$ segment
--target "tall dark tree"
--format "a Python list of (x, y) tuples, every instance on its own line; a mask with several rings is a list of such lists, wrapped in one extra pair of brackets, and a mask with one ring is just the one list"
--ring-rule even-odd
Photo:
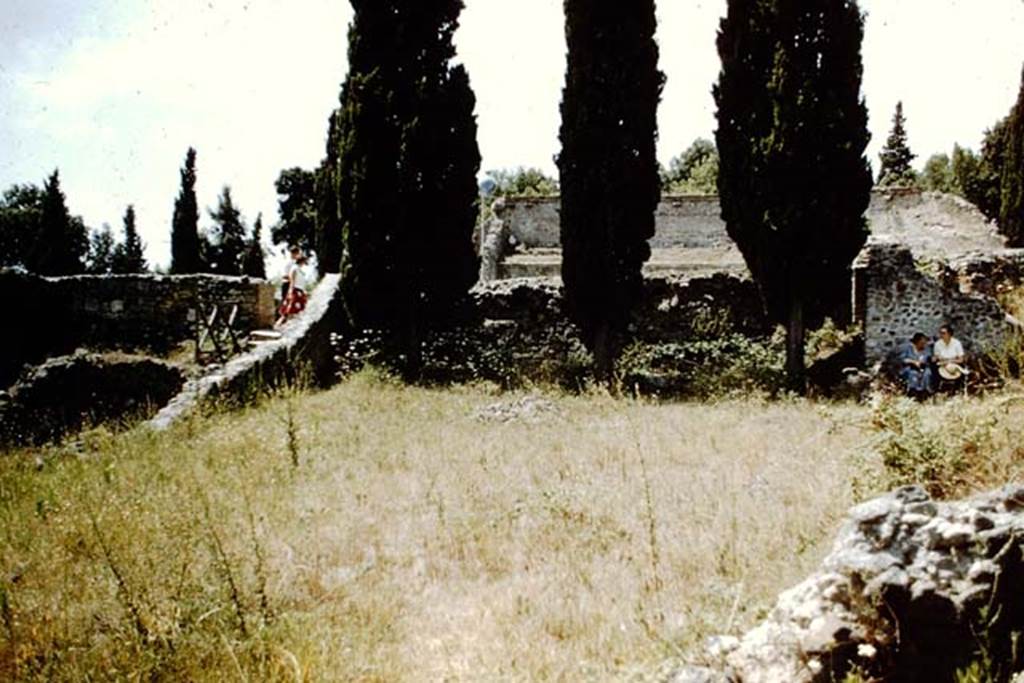
[(340, 144), (339, 133), (340, 110), (336, 110), (331, 113), (328, 126), (326, 154), (315, 176), (314, 190), (315, 236), (315, 245), (320, 271), (324, 273), (336, 273), (340, 271), (343, 247), (342, 225), (338, 200), (338, 157)]
[(916, 182), (916, 175), (911, 163), (916, 156), (910, 151), (907, 136), (902, 102), (898, 102), (894, 113), (891, 131), (880, 153), (881, 166), (879, 171), (878, 182), (879, 186), (913, 186)]
[(107, 223), (99, 230), (93, 230), (90, 235), (87, 262), (87, 272), (91, 274), (100, 275), (110, 274), (113, 270), (116, 245), (111, 228)]
[(32, 184), (20, 185), (16, 184), (7, 189), (0, 198), (0, 267), (13, 266), (27, 267), (40, 223), (45, 194), (42, 188)]
[(29, 260), (29, 269), (43, 275), (67, 275), (83, 273), (85, 269), (85, 259), (89, 245), (88, 232), (80, 218), (71, 216), (66, 205), (65, 196), (60, 186), (59, 173), (56, 169), (45, 184), (39, 226)]
[(240, 211), (234, 204), (230, 188), (225, 185), (218, 200), (218, 209), (208, 212), (214, 223), (208, 234), (211, 250), (211, 264), (213, 272), (223, 275), (237, 276), (243, 274), (243, 263), (247, 246), (246, 229)]
[(112, 266), (113, 272), (121, 274), (144, 273), (149, 269), (144, 255), (145, 246), (138, 233), (136, 225), (136, 215), (133, 205), (128, 205), (123, 220), (123, 240), (115, 249)]
[(804, 389), (804, 327), (820, 322), (827, 314), (845, 321), (849, 316), (850, 265), (867, 238), (864, 214), (869, 203), (872, 180), (865, 153), (869, 139), (866, 108), (861, 94), (863, 17), (855, 0), (731, 0), (717, 40), (723, 67), (714, 93), (718, 107), (717, 141), (721, 157), (719, 179), (723, 218), (761, 290), (769, 314), (787, 327), (787, 376), (794, 391)]
[(599, 377), (609, 378), (643, 292), (642, 266), (650, 256), (649, 239), (654, 235), (656, 210), (660, 197), (660, 181), (656, 157), (657, 111), (664, 79), (659, 70), (654, 0), (598, 3), (586, 0), (564, 0), (568, 57), (566, 80), (563, 93), (560, 155), (562, 274), (568, 311), (594, 357)]
[(1007, 238), (1009, 245), (1013, 247), (1024, 247), (1024, 74), (1022, 74), (1022, 81), (1018, 99), (1006, 122), (1005, 141), (1005, 150), (1001, 172), (999, 225), (1002, 232)]
[(242, 274), (248, 276), (266, 280), (265, 254), (262, 242), (262, 232), (263, 228), (262, 219), (262, 214), (258, 214), (253, 226), (252, 234), (247, 244), (243, 261)]
[(297, 167), (281, 170), (274, 186), (278, 195), (278, 204), (279, 222), (271, 228), (271, 239), (275, 244), (298, 245), (306, 252), (315, 250), (316, 199), (315, 190), (316, 173)]
[(354, 328), (385, 330), (404, 369), (410, 376), (417, 373), (421, 342), (430, 328), (451, 324), (476, 277), (477, 265), (471, 242), (477, 208), (476, 174), (480, 159), (476, 142), (475, 101), (464, 68), (450, 65), (455, 53), (452, 40), (463, 4), (460, 0), (431, 0), (415, 3), (392, 0), (354, 0), (355, 17), (350, 28), (349, 74), (343, 87), (337, 125), (338, 153), (337, 196), (344, 251), (342, 266), (344, 305)]
[(171, 247), (171, 273), (177, 274), (196, 273), (204, 271), (206, 267), (203, 261), (198, 223), (199, 219), (199, 210), (195, 191), (196, 177), (196, 150), (190, 147), (187, 152), (184, 167), (180, 170), (181, 184), (179, 194), (175, 202), (172, 224)]

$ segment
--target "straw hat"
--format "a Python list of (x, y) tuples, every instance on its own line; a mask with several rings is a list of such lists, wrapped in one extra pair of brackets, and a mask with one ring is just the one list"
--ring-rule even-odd
[(967, 370), (961, 366), (955, 363), (946, 363), (938, 367), (938, 373), (941, 378), (950, 381), (955, 381), (967, 374)]

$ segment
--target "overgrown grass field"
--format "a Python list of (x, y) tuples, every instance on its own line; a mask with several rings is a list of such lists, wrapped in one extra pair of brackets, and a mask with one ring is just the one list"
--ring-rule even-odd
[(325, 393), (280, 395), (242, 412), (196, 416), (167, 433), (90, 431), (60, 448), (0, 455), (0, 680), (366, 681), (656, 679), (666, 662), (695, 650), (708, 635), (748, 628), (766, 613), (779, 591), (805, 577), (826, 553), (837, 524), (854, 500), (903, 481), (925, 479), (942, 495), (957, 495), (1019, 477), (1023, 464), (1024, 403), (1011, 394), (923, 406), (886, 399), (873, 406), (746, 398), (710, 403), (657, 404), (600, 394), (501, 394), (484, 385), (442, 390), (403, 387), (366, 372)]

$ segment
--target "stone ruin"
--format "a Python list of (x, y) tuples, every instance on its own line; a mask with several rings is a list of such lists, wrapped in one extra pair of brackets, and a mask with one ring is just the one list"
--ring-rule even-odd
[(18, 330), (6, 339), (0, 365), (0, 419), (0, 446), (39, 445), (91, 424), (151, 418), (151, 426), (163, 429), (208, 399), (243, 401), (281, 382), (329, 383), (333, 378), (333, 363), (329, 341), (341, 318), (337, 296), (338, 276), (326, 276), (312, 294), (306, 312), (282, 330), (280, 336), (230, 359), (227, 363), (203, 368), (187, 367), (154, 359), (194, 336), (201, 305), (237, 306), (236, 326), (240, 333), (272, 326), (275, 316), (273, 285), (263, 280), (212, 275), (152, 275), (41, 277), (15, 270), (0, 270), (0, 305)]
[(774, 608), (762, 623), (740, 637), (726, 635), (710, 639), (703, 664), (678, 668), (670, 679), (674, 683), (822, 683), (841, 680), (855, 670), (866, 680), (882, 680), (892, 683), (954, 680), (954, 674), (987, 656), (993, 678), (973, 679), (1006, 681), (1024, 669), (1024, 653), (1018, 643), (1024, 631), (1024, 605), (1020, 593), (1024, 578), (1024, 486), (1014, 485), (959, 502), (934, 502), (922, 488), (906, 487), (851, 509), (831, 551), (816, 574), (780, 595)]
[[(1020, 322), (1008, 317), (996, 297), (1024, 282), (1024, 250), (1008, 249), (995, 227), (970, 203), (951, 195), (903, 189), (875, 190), (866, 216), (872, 236), (854, 264), (851, 285), (854, 320), (863, 330), (864, 355), (869, 365), (879, 361), (918, 330), (933, 337), (943, 322), (951, 322), (970, 353), (997, 349), (1009, 335), (1021, 332)], [(750, 279), (741, 255), (727, 234), (716, 197), (665, 196), (657, 211), (656, 232), (651, 242), (652, 255), (644, 270), (649, 279), (690, 280), (717, 275), (738, 282)], [(493, 217), (482, 225), (478, 238), (481, 252), (480, 291), (501, 288), (502, 281), (527, 277), (532, 282), (560, 277), (559, 197), (498, 198), (493, 208)], [(734, 295), (753, 297), (750, 302), (730, 301), (730, 306), (760, 306), (755, 289), (736, 287)]]

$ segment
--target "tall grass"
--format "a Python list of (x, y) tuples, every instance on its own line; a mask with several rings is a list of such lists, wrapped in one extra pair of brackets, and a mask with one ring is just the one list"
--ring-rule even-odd
[(763, 616), (779, 590), (798, 581), (818, 563), (852, 497), (855, 455), (877, 438), (867, 407), (745, 400), (708, 404), (657, 405), (603, 395), (544, 395), (551, 409), (529, 419), (490, 421), (478, 417), (481, 407), (518, 398), (480, 386), (441, 391), (401, 387), (364, 372), (327, 393), (281, 396), (239, 413), (196, 417), (166, 434), (89, 432), (68, 447), (0, 456), (0, 679), (37, 680), (109, 679), (322, 681), (602, 679), (651, 675), (661, 661), (693, 650), (709, 634), (746, 628)]

